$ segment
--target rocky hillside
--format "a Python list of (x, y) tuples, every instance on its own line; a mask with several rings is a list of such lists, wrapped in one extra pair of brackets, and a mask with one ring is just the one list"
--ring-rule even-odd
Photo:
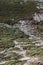
[(34, 20), (33, 15), (38, 12), (40, 11), (36, 8), (36, 2), (32, 1), (25, 2), (21, 0), (0, 0), (0, 65), (43, 65), (43, 20), (38, 21), (36, 17), (36, 20)]

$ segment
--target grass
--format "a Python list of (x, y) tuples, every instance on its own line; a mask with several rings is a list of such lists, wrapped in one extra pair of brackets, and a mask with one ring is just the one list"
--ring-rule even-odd
[(38, 65), (38, 63), (36, 62), (32, 62), (31, 65)]
[(0, 27), (0, 48), (3, 47), (7, 48), (6, 47), (14, 46), (13, 40), (17, 39), (19, 42), (19, 40), (21, 41), (25, 40), (24, 41), (26, 40), (26, 42), (29, 40), (27, 35), (26, 35), (18, 29), (14, 30), (4, 27)]
[(9, 55), (5, 57), (4, 56), (3, 54), (0, 54), (0, 61), (9, 61), (14, 60), (14, 62), (21, 58), (22, 56), (18, 54), (14, 53), (9, 53)]
[(10, 60), (15, 60), (16, 61), (22, 57), (21, 55), (14, 53), (10, 53), (10, 55), (6, 57), (3, 58), (7, 60), (7, 61)]
[(21, 42), (29, 42), (30, 41), (29, 38), (19, 38), (17, 39), (16, 40), (16, 41)]
[(41, 47), (37, 48), (33, 47), (34, 48), (30, 47), (32, 48), (28, 50), (31, 50), (27, 52), (27, 55), (33, 56), (37, 56), (41, 58), (43, 58), (43, 48), (39, 48)]
[(43, 63), (37, 62), (31, 62), (31, 65), (43, 65)]
[(20, 65), (18, 64), (22, 65), (26, 62), (25, 61), (21, 61), (23, 62), (16, 60), (18, 61), (12, 62), (11, 61), (5, 64), (6, 65)]
[[(40, 47), (43, 47), (43, 46), (39, 46), (39, 47), (34, 45), (37, 43), (38, 45), (39, 39), (37, 40), (30, 40), (29, 37), (22, 32), (18, 29), (14, 30), (4, 27), (0, 27), (0, 52), (7, 48), (7, 49), (11, 48), (13, 48), (8, 51), (14, 51), (12, 50), (17, 51), (15, 50), (20, 51), (20, 49), (18, 48), (13, 47), (16, 45), (13, 43), (13, 40), (15, 40), (19, 42), (26, 42), (26, 44), (21, 45), (22, 44), (20, 44), (22, 48), (25, 50), (27, 50), (27, 51), (26, 55), (29, 56), (34, 56), (38, 57), (43, 58), (43, 48)], [(4, 57), (4, 54), (0, 54), (0, 60), (6, 60), (10, 62), (5, 64), (6, 65), (19, 65), (19, 62), (21, 64), (20, 65), (23, 65), (24, 64), (24, 60), (23, 62), (20, 62), (18, 60), (18, 58), (22, 58), (22, 56), (18, 54), (11, 52), (13, 53), (9, 53), (10, 55), (6, 57)], [(11, 62), (10, 60), (17, 60), (15, 62)], [(36, 63), (32, 63), (32, 65), (39, 65)], [(27, 43), (27, 42), (28, 42), (29, 43)], [(34, 43), (33, 44), (33, 42), (34, 42)], [(25, 46), (24, 47), (24, 45), (25, 45)], [(27, 46), (26, 47), (26, 45), (27, 45)]]

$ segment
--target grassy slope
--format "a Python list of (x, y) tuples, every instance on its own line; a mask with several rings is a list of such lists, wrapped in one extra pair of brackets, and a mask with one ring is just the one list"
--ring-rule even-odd
[[(1, 43), (7, 45), (5, 44), (9, 44), (7, 46), (12, 44), (12, 40), (14, 40), (19, 38), (23, 39), (21, 38), (27, 37), (29, 36), (27, 36), (22, 32), (18, 29), (14, 30), (8, 28), (0, 27), (0, 41)], [(14, 44), (13, 43), (13, 45), (14, 45)]]
[(16, 3), (15, 0), (10, 0), (12, 1), (8, 0), (3, 0), (5, 1), (1, 0), (0, 1), (0, 22), (4, 22), (4, 18), (5, 19), (8, 17), (14, 18), (15, 19), (26, 18), (33, 14), (36, 10), (37, 12), (36, 6), (36, 2), (32, 1), (31, 1), (24, 3), (24, 1), (22, 5), (20, 4), (20, 0), (16, 0)]

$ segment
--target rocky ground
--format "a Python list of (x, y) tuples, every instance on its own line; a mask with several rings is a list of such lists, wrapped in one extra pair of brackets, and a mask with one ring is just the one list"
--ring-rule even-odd
[(0, 65), (43, 65), (43, 24), (41, 23), (37, 23), (39, 22), (35, 23), (32, 21), (26, 20), (28, 21), (20, 20), (20, 21), (12, 26), (7, 24), (1, 23), (0, 24)]

